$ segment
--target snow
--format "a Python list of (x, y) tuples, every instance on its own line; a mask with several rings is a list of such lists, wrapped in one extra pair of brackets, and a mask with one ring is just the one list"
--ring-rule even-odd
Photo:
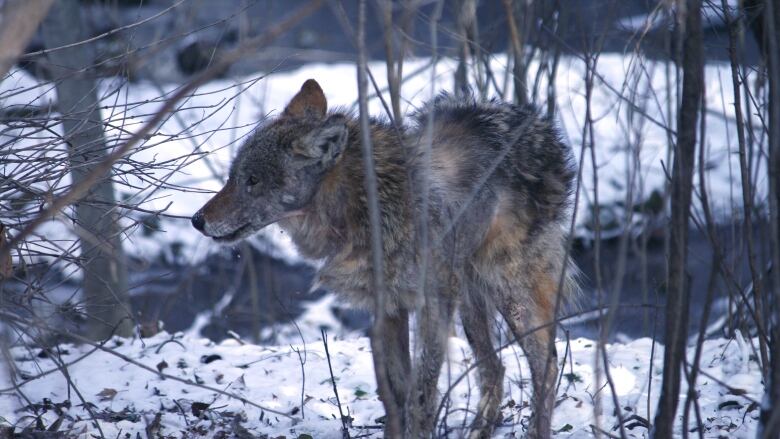
[[(10, 351), (21, 380), (21, 391), (37, 409), (44, 426), (51, 426), (62, 412), (63, 420), (58, 430), (86, 437), (100, 433), (90, 419), (94, 414), (105, 437), (144, 437), (150, 424), (162, 436), (198, 435), (209, 438), (243, 429), (254, 435), (297, 437), (304, 433), (316, 438), (339, 438), (341, 428), (323, 343), (318, 337), (286, 346), (255, 346), (230, 339), (219, 344), (181, 334), (161, 333), (146, 339), (114, 339), (92, 354), (92, 346), (61, 345), (57, 348), (72, 380), (71, 388), (49, 355), (41, 354), (40, 349), (16, 347)], [(697, 394), (706, 437), (749, 437), (756, 433), (758, 413), (757, 403), (763, 392), (759, 368), (754, 360), (743, 357), (737, 342), (717, 338), (704, 343)], [(563, 366), (553, 421), (557, 437), (592, 438), (593, 424), (616, 435), (617, 423), (610, 387), (606, 385), (603, 371), (596, 371), (597, 342), (585, 339), (557, 342)], [(639, 339), (629, 343), (606, 345), (610, 369), (628, 437), (648, 437), (642, 420), (654, 417), (655, 402), (660, 390), (663, 349), (657, 344), (651, 361), (652, 339)], [(382, 437), (376, 419), (383, 415), (382, 403), (377, 398), (369, 341), (365, 338), (329, 338), (328, 346), (343, 412), (352, 417), (352, 436)], [(500, 352), (507, 368), (502, 412), (503, 422), (494, 437), (513, 437), (521, 435), (530, 415), (530, 384), (527, 363), (514, 345)], [(35, 411), (13, 391), (6, 362), (0, 368), (0, 425), (7, 423), (22, 428), (35, 423)], [(463, 432), (464, 414), (478, 402), (477, 376), (473, 371), (450, 392), (452, 400), (446, 407), (447, 427), (455, 438)], [(449, 343), (449, 358), (438, 386), (442, 395), (474, 361), (465, 340), (452, 336)], [(125, 362), (119, 355), (125, 356), (153, 371)], [(77, 389), (92, 410), (92, 416), (76, 394)], [(189, 381), (185, 384), (152, 371)], [(681, 391), (682, 407), (686, 392), (684, 384)], [(246, 402), (218, 391), (244, 398)], [(696, 419), (691, 411), (692, 426)], [(689, 349), (689, 362), (694, 350)]]

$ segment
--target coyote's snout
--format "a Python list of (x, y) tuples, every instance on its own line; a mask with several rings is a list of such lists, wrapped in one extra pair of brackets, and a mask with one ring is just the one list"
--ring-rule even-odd
[[(552, 124), (532, 107), (454, 98), (443, 94), (414, 114), (412, 127), (399, 128), (374, 120), (370, 126), (381, 213), (381, 232), (386, 293), (384, 331), (373, 342), (384, 346), (383, 380), (391, 384), (380, 396), (387, 409), (400, 415), (387, 424), (401, 426), (404, 437), (431, 437), (437, 417), (437, 381), (446, 350), (447, 335), (452, 315), (458, 310), (479, 371), (481, 397), (471, 424), (471, 437), (489, 437), (501, 414), (504, 368), (492, 344), (491, 321), (496, 312), (502, 316), (527, 355), (534, 386), (534, 415), (529, 427), (530, 437), (549, 437), (557, 371), (554, 322), (560, 276), (566, 273), (564, 294), (575, 290), (574, 267), (567, 267), (564, 230), (575, 173), (570, 149), (562, 143)], [(357, 305), (374, 309), (375, 297), (372, 289), (371, 242), (358, 123), (351, 114), (328, 112), (324, 92), (314, 80), (308, 80), (280, 116), (258, 129), (244, 145), (233, 162), (226, 186), (192, 217), (193, 226), (216, 241), (237, 241), (276, 221), (289, 233), (303, 255), (324, 261), (319, 273), (320, 283)], [(412, 365), (409, 349), (409, 311), (415, 311), (416, 356)]]

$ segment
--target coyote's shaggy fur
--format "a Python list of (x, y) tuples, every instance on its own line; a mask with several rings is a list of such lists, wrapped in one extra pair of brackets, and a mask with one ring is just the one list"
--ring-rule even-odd
[[(405, 436), (431, 437), (436, 423), (437, 385), (452, 315), (457, 308), (478, 364), (481, 396), (471, 427), (471, 437), (488, 437), (499, 420), (505, 370), (491, 340), (491, 320), (498, 310), (527, 355), (534, 386), (534, 416), (528, 433), (534, 437), (549, 437), (557, 368), (554, 342), (556, 305), (561, 275), (565, 272), (564, 292), (575, 290), (565, 251), (565, 227), (575, 174), (571, 150), (562, 142), (552, 123), (532, 107), (441, 96), (416, 112), (413, 126), (401, 129), (379, 121), (371, 122), (371, 137), (378, 184), (386, 289), (386, 331), (375, 341), (383, 344), (387, 359), (384, 365), (391, 390), (382, 401), (395, 401)], [(373, 309), (370, 231), (358, 121), (349, 113), (327, 111), (326, 98), (316, 81), (308, 80), (280, 116), (260, 127), (246, 143), (234, 161), (225, 187), (192, 217), (194, 226), (217, 241), (236, 241), (276, 221), (287, 231), (304, 256), (325, 261), (318, 274), (321, 284), (345, 297), (352, 303)], [(416, 313), (416, 343), (414, 368), (409, 356), (408, 311)]]

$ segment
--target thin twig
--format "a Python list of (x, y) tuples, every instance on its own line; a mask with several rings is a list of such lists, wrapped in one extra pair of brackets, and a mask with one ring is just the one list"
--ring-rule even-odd
[(350, 439), (349, 425), (351, 424), (351, 418), (343, 413), (335, 379), (333, 372), (330, 354), (328, 344), (327, 335), (324, 329), (321, 329), (322, 339), (325, 350), (331, 380), (342, 425), (342, 439)]

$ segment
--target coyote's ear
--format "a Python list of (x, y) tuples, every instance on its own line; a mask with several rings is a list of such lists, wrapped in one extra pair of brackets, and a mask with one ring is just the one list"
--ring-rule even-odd
[(327, 119), (323, 125), (304, 136), (298, 141), (293, 143), (293, 151), (296, 155), (301, 156), (309, 160), (315, 160), (327, 167), (336, 161), (340, 156), (346, 144), (348, 135), (348, 130), (345, 117), (341, 115), (334, 115)]
[(323, 92), (319, 84), (313, 79), (307, 79), (304, 83), (298, 93), (294, 96), (285, 109), (283, 114), (287, 116), (298, 117), (309, 115), (320, 117), (324, 117), (327, 110), (327, 102)]

